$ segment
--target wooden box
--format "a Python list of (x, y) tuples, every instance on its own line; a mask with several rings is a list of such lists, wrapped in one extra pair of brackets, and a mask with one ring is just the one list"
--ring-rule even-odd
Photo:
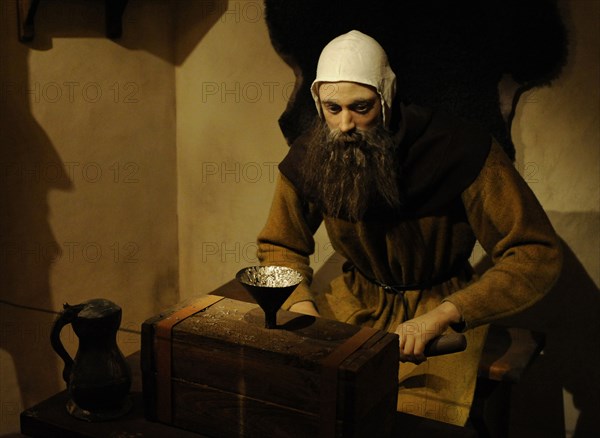
[(394, 334), (290, 312), (279, 311), (276, 329), (264, 329), (264, 312), (255, 304), (209, 295), (182, 304), (146, 321), (142, 328), (142, 370), (146, 417), (213, 437), (382, 437), (391, 434), (396, 409), (398, 360), (398, 337)]

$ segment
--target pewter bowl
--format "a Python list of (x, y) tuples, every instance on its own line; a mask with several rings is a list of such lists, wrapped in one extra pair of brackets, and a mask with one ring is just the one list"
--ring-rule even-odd
[(265, 313), (265, 328), (276, 328), (276, 314), (278, 310), (285, 301), (302, 281), (304, 276), (298, 271), (291, 268), (280, 266), (251, 266), (238, 271), (236, 278), (252, 296)]

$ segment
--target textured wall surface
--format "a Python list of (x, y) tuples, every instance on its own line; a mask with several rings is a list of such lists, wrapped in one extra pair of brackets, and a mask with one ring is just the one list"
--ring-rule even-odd
[[(2, 300), (39, 309), (29, 310), (0, 304), (0, 432), (17, 431), (19, 411), (64, 388), (58, 356), (50, 349), (49, 334), (54, 316), (39, 310), (61, 310), (63, 302), (74, 304), (99, 296), (118, 303), (123, 309), (122, 327), (138, 329), (141, 322), (166, 304), (177, 301), (178, 258), (177, 253), (175, 125), (175, 86), (172, 59), (170, 8), (165, 2), (131, 1), (125, 15), (125, 33), (118, 43), (104, 37), (103, 2), (73, 1), (41, 2), (36, 19), (36, 38), (29, 46), (17, 42), (15, 1), (1, 1), (1, 59), (0, 233), (0, 292)], [(118, 339), (125, 354), (139, 349), (139, 335), (121, 332)], [(73, 354), (78, 342), (70, 328), (63, 329), (63, 342)]]
[(599, 346), (600, 326), (597, 316), (600, 312), (600, 132), (600, 32), (596, 24), (600, 21), (600, 1), (561, 1), (561, 9), (568, 29), (570, 41), (569, 59), (562, 76), (549, 87), (530, 91), (522, 96), (513, 127), (513, 137), (517, 153), (516, 164), (546, 210), (565, 247), (565, 259), (562, 276), (544, 301), (517, 319), (517, 323), (543, 331), (547, 334), (546, 361), (552, 379), (547, 385), (562, 385), (565, 391), (565, 416), (567, 432), (580, 436), (596, 436), (600, 431), (600, 420), (597, 415), (600, 404), (600, 350)]
[[(288, 149), (277, 124), (278, 117), (283, 112), (294, 83), (293, 74), (271, 47), (264, 19), (264, 10), (261, 2), (216, 2), (213, 8), (202, 10), (200, 4), (181, 3), (177, 15), (179, 23), (176, 42), (179, 64), (176, 68), (177, 98), (178, 211), (179, 216), (181, 283), (181, 296), (208, 292), (232, 278), (239, 269), (256, 263), (256, 237), (266, 219), (277, 171), (277, 165)], [(195, 35), (193, 50), (189, 51), (192, 30), (185, 24), (204, 20), (214, 23), (207, 33)]]

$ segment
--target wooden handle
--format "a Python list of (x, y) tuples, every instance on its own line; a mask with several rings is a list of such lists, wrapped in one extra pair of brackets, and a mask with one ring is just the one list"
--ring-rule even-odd
[(433, 339), (425, 346), (425, 356), (429, 357), (460, 352), (465, 350), (467, 345), (466, 337), (462, 334), (455, 333), (457, 334), (452, 334), (440, 336)]

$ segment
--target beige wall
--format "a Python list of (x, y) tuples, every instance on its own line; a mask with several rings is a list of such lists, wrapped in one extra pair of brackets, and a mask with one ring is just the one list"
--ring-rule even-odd
[(513, 134), (517, 151), (517, 165), (546, 210), (557, 232), (565, 242), (565, 266), (562, 277), (542, 307), (548, 319), (534, 321), (534, 317), (544, 314), (533, 312), (529, 325), (547, 332), (546, 358), (553, 364), (550, 368), (554, 382), (561, 382), (564, 386), (566, 431), (574, 432), (580, 409), (582, 413), (577, 436), (590, 436), (592, 426), (598, 434), (600, 426), (597, 416), (600, 401), (597, 397), (600, 386), (600, 378), (596, 371), (600, 363), (600, 350), (589, 345), (596, 345), (600, 330), (597, 316), (600, 309), (600, 249), (600, 31), (597, 25), (600, 20), (600, 1), (572, 0), (561, 2), (561, 9), (569, 31), (570, 49), (568, 63), (562, 76), (550, 87), (528, 92), (521, 100)]
[[(266, 218), (274, 185), (275, 167), (287, 150), (276, 121), (286, 105), (293, 80), (292, 71), (277, 57), (269, 42), (261, 1), (161, 1), (130, 0), (125, 15), (125, 34), (117, 43), (105, 39), (94, 1), (65, 0), (57, 11), (42, 2), (37, 40), (32, 48), (17, 43), (13, 2), (1, 2), (2, 158), (3, 174), (2, 204), (9, 207), (2, 214), (2, 298), (40, 308), (58, 310), (63, 301), (75, 303), (98, 295), (112, 299), (124, 307), (124, 324), (133, 327), (165, 305), (191, 295), (205, 293), (230, 280), (239, 268), (255, 263), (255, 239)], [(598, 30), (598, 1), (574, 0), (562, 3), (574, 41), (566, 72), (552, 87), (530, 92), (519, 106), (513, 133), (518, 153), (516, 163), (548, 211), (554, 225), (572, 251), (586, 295), (579, 294), (568, 315), (571, 322), (586, 313), (585, 304), (596, 297), (599, 282), (599, 226)], [(53, 316), (1, 305), (0, 374), (1, 433), (17, 430), (19, 410), (60, 389), (59, 365), (46, 340)], [(556, 359), (558, 385), (566, 386), (568, 428), (573, 430), (578, 413), (571, 404), (570, 394), (584, 394), (584, 408), (591, 405), (573, 366), (566, 363), (567, 350), (554, 347), (548, 354)], [(318, 268), (332, 252), (325, 235), (320, 229), (314, 263)], [(129, 352), (139, 347), (137, 335), (120, 336), (122, 350)], [(72, 350), (77, 345), (72, 335), (64, 337)], [(555, 335), (549, 348), (564, 339)], [(56, 99), (56, 83), (64, 94)], [(93, 103), (98, 88), (103, 96)], [(102, 170), (102, 178), (97, 180), (95, 171)], [(64, 177), (54, 177), (57, 168)]]
[[(283, 157), (287, 148), (276, 121), (284, 109), (294, 81), (292, 72), (275, 53), (269, 42), (262, 3), (257, 1), (230, 1), (226, 8), (209, 10), (207, 19), (215, 24), (176, 69), (177, 96), (178, 213), (179, 218), (181, 290), (182, 296), (208, 292), (232, 278), (238, 269), (255, 263), (256, 236), (266, 219), (276, 173), (276, 165)], [(201, 13), (188, 2), (181, 2), (178, 12), (179, 22), (185, 22), (187, 16)], [(190, 44), (185, 37), (176, 39), (178, 54)], [(184, 25), (179, 32), (188, 35)]]
[[(60, 310), (63, 302), (74, 304), (100, 296), (114, 301), (123, 307), (123, 327), (138, 329), (142, 320), (158, 312), (160, 306), (177, 301), (178, 267), (176, 205), (175, 88), (171, 38), (170, 6), (163, 2), (130, 1), (125, 16), (125, 34), (118, 44), (104, 37), (103, 2), (76, 1), (40, 2), (37, 18), (37, 37), (30, 47), (17, 42), (15, 1), (1, 1), (1, 136), (0, 291), (1, 299), (43, 310)], [(63, 388), (58, 357), (49, 347), (49, 333), (54, 315), (0, 304), (0, 434), (18, 430), (19, 411)], [(139, 349), (139, 336), (122, 332), (118, 337), (124, 354)], [(63, 340), (72, 353), (78, 344), (72, 332), (66, 328)], [(143, 38), (145, 47), (135, 46)]]
[[(277, 173), (276, 167), (288, 148), (276, 122), (287, 104), (294, 82), (294, 76), (290, 68), (280, 59), (271, 46), (265, 22), (262, 1), (232, 0), (228, 2), (220, 1), (209, 7), (183, 1), (178, 3), (176, 49), (179, 64), (176, 69), (177, 97), (178, 206), (180, 246), (180, 280), (182, 296), (207, 292), (230, 280), (240, 268), (256, 263), (256, 237), (266, 219)], [(320, 229), (317, 234), (316, 252), (312, 259), (315, 268), (321, 266), (333, 252), (324, 231)], [(200, 29), (195, 36), (188, 26), (191, 17), (199, 17)], [(190, 43), (202, 39), (197, 46)]]
[[(600, 363), (600, 351), (590, 345), (596, 345), (600, 330), (597, 316), (600, 309), (600, 195), (600, 32), (596, 24), (600, 21), (600, 1), (571, 0), (560, 2), (561, 10), (568, 29), (570, 42), (568, 62), (561, 77), (549, 87), (531, 90), (521, 97), (512, 131), (517, 153), (516, 165), (546, 210), (565, 247), (565, 261), (562, 276), (543, 303), (509, 322), (532, 328), (546, 333), (546, 348), (542, 363), (549, 379), (536, 389), (551, 395), (553, 386), (563, 387), (565, 423), (568, 437), (577, 430), (576, 436), (595, 436), (600, 429), (597, 412), (600, 401), (597, 396), (600, 385), (600, 378), (596, 371)], [(536, 411), (537, 406), (530, 404), (529, 411)]]

